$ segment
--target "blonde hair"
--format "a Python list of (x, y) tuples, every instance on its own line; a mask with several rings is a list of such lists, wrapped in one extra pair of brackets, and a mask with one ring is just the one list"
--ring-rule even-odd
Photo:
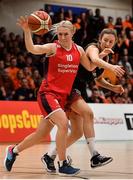
[(59, 27), (61, 27), (68, 28), (74, 36), (75, 31), (76, 33), (76, 28), (75, 27), (71, 22), (67, 20), (64, 20), (56, 24), (54, 24), (52, 25), (51, 30), (55, 32), (54, 33), (58, 34), (57, 33), (57, 31)]

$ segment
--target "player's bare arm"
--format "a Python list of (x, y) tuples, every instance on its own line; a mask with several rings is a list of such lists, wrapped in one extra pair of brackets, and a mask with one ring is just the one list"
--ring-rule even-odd
[(55, 52), (56, 50), (56, 45), (54, 43), (50, 43), (42, 45), (34, 45), (32, 38), (31, 32), (29, 27), (28, 24), (28, 18), (23, 16), (21, 16), (17, 21), (17, 25), (18, 25), (23, 29), (24, 33), (25, 43), (27, 50), (33, 54), (51, 54)]
[(95, 69), (96, 68), (95, 64), (90, 61), (86, 55), (86, 54), (82, 47), (80, 46), (78, 46), (79, 51), (81, 56), (80, 58), (80, 62), (84, 68), (88, 70), (89, 71), (91, 71)]
[(114, 72), (116, 76), (121, 77), (123, 76), (125, 72), (122, 68), (123, 67), (121, 67), (117, 65), (113, 65), (106, 62), (100, 58), (99, 57), (99, 52), (98, 48), (93, 45), (92, 45), (88, 47), (86, 51), (86, 54), (95, 65), (102, 68), (107, 69), (113, 72), (113, 74)]
[(106, 48), (101, 52), (99, 53), (99, 57), (102, 58), (103, 58), (110, 54), (114, 54), (114, 51), (110, 48)]
[(101, 76), (102, 77), (100, 77), (95, 80), (97, 85), (98, 85), (106, 89), (113, 91), (113, 92), (121, 94), (124, 93), (124, 90), (122, 86), (120, 85), (114, 85), (110, 83)]

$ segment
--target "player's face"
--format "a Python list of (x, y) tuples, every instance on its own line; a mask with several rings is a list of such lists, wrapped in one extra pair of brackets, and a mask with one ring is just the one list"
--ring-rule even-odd
[(102, 50), (106, 48), (112, 48), (115, 44), (115, 40), (116, 42), (115, 36), (112, 34), (104, 34), (101, 39), (100, 41), (101, 45), (100, 45)]
[(59, 27), (57, 30), (58, 40), (60, 41), (61, 45), (65, 46), (69, 45), (72, 41), (72, 34), (70, 30), (70, 29), (62, 27)]

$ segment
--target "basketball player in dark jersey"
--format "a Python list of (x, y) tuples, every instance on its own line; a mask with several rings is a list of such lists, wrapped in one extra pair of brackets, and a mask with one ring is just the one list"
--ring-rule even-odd
[[(105, 165), (111, 162), (113, 157), (109, 157), (100, 155), (96, 149), (95, 151), (95, 135), (93, 117), (93, 113), (91, 109), (88, 105), (83, 99), (81, 95), (85, 95), (80, 93), (84, 90), (85, 90), (86, 84), (91, 84), (93, 80), (97, 82), (99, 86), (103, 87), (116, 93), (123, 93), (124, 91), (123, 87), (120, 85), (113, 85), (106, 81), (102, 76), (104, 69), (102, 68), (96, 67), (94, 71), (90, 72), (86, 71), (86, 69), (81, 65), (80, 64), (79, 69), (76, 78), (73, 85), (73, 89), (69, 98), (67, 106), (68, 113), (67, 113), (71, 123), (71, 132), (68, 137), (67, 146), (69, 146), (72, 144), (84, 134), (91, 155), (91, 167), (93, 168)], [(99, 38), (99, 42), (90, 44), (86, 47), (86, 53), (88, 57), (93, 63), (93, 57), (95, 60), (98, 56), (108, 62), (109, 58), (108, 54), (113, 53), (112, 48), (114, 46), (117, 37), (115, 31), (111, 29), (104, 29), (101, 33)], [(42, 162), (46, 165), (47, 169), (50, 173), (55, 171), (54, 160), (56, 156), (57, 152), (55, 147), (55, 149), (53, 149), (42, 157)]]

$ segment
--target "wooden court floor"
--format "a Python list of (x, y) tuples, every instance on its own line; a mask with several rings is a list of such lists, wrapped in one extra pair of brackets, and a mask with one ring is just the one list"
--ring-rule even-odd
[[(112, 156), (114, 160), (109, 164), (95, 169), (91, 169), (89, 160), (90, 158), (89, 152), (85, 142), (81, 141), (83, 142), (78, 142), (76, 143), (67, 150), (67, 154), (69, 154), (73, 159), (73, 164), (81, 169), (81, 172), (75, 177), (61, 177), (58, 175), (51, 175), (47, 174), (41, 161), (40, 162), (40, 157), (45, 153), (52, 147), (54, 146), (54, 143), (48, 144), (50, 143), (44, 144), (39, 144), (22, 152), (17, 158), (17, 159), (11, 172), (6, 172), (3, 166), (3, 162), (5, 153), (6, 146), (8, 146), (8, 144), (0, 144), (0, 179), (133, 179), (133, 142), (131, 141), (100, 141), (96, 142), (96, 148), (102, 153), (100, 154), (108, 155)], [(57, 166), (57, 161), (56, 164)]]

